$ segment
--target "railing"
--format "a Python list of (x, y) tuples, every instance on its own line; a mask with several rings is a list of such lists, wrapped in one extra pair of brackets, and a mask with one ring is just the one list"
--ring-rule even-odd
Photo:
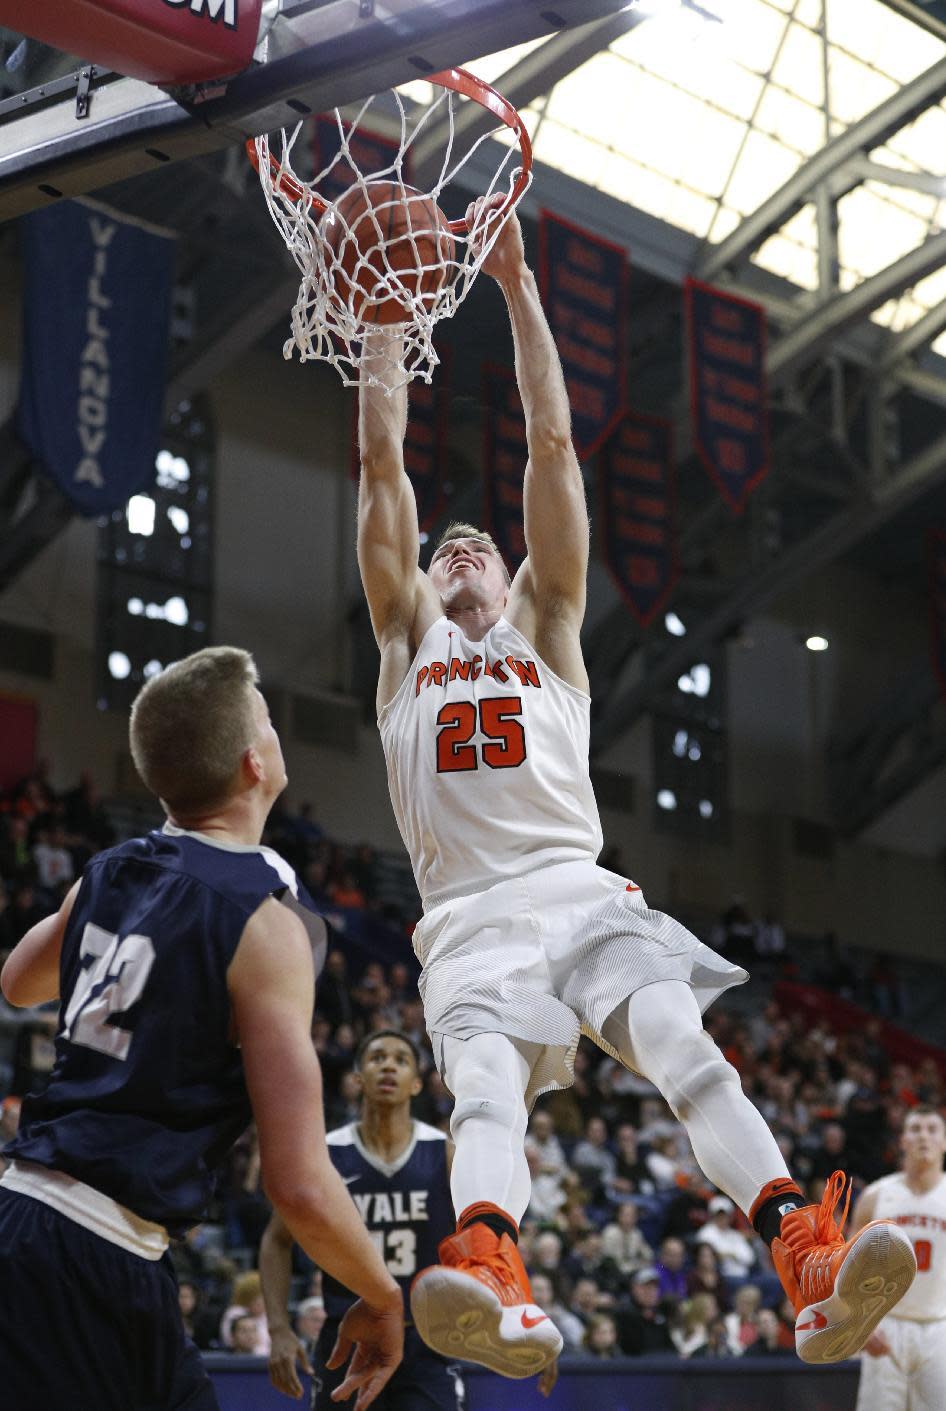
[[(821, 1368), (806, 1367), (790, 1353), (768, 1357), (712, 1360), (647, 1357), (600, 1362), (563, 1357), (558, 1384), (547, 1400), (538, 1393), (536, 1380), (509, 1381), (471, 1367), (466, 1376), (469, 1411), (850, 1411), (856, 1398), (857, 1363)], [(264, 1359), (209, 1353), (206, 1357), (222, 1411), (284, 1411), (291, 1404), (269, 1385)], [(307, 1406), (308, 1388), (301, 1404)]]

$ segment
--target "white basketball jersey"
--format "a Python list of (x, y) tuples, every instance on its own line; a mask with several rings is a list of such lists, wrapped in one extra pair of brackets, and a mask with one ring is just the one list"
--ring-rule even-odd
[(946, 1318), (946, 1174), (929, 1193), (917, 1195), (910, 1190), (902, 1173), (896, 1173), (877, 1181), (874, 1218), (888, 1220), (900, 1226), (912, 1241), (917, 1258), (917, 1274), (913, 1284), (889, 1316), (897, 1318), (920, 1320), (936, 1320)]
[(590, 698), (555, 675), (538, 657), (523, 635), (502, 617), (481, 641), (471, 642), (455, 624), (443, 616), (428, 629), (401, 689), (378, 716), (394, 812), (425, 906), (482, 889), (498, 881), (557, 862), (598, 857), (603, 836), (589, 775)]

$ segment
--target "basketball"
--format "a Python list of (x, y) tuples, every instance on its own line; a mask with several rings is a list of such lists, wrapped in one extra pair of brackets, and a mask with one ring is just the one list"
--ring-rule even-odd
[(410, 186), (390, 181), (373, 181), (351, 187), (323, 216), (319, 229), (324, 243), (327, 272), (338, 297), (348, 306), (356, 319), (369, 324), (391, 324), (414, 320), (414, 303), (419, 299), (424, 310), (431, 310), (440, 291), (451, 281), (450, 263), (454, 258), (454, 242), (446, 217), (434, 200)]

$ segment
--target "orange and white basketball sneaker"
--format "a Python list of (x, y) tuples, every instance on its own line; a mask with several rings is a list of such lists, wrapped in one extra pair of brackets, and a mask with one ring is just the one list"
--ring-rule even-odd
[(912, 1243), (898, 1226), (881, 1220), (867, 1224), (852, 1240), (844, 1240), (843, 1231), (850, 1201), (849, 1189), (839, 1221), (834, 1214), (848, 1183), (845, 1174), (838, 1170), (829, 1178), (820, 1207), (813, 1204), (787, 1213), (782, 1219), (780, 1235), (771, 1245), (774, 1266), (796, 1312), (795, 1337), (797, 1355), (807, 1363), (833, 1363), (852, 1356), (860, 1350), (878, 1323), (897, 1303), (911, 1285), (917, 1268)]
[(499, 1237), (483, 1223), (475, 1223), (441, 1241), (438, 1250), (441, 1262), (417, 1273), (411, 1287), (411, 1309), (415, 1326), (426, 1344), (445, 1357), (473, 1361), (509, 1378), (527, 1378), (540, 1372), (562, 1351), (563, 1339), (551, 1321), (533, 1301), (529, 1279), (515, 1244), (506, 1233)]

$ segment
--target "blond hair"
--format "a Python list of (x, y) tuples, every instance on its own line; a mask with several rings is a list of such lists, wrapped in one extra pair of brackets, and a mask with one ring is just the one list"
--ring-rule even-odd
[(252, 743), (256, 733), (253, 690), (259, 678), (252, 655), (236, 647), (209, 647), (169, 665), (145, 684), (132, 705), (129, 734), (132, 757), (143, 782), (176, 816), (200, 815), (220, 806), (231, 796), (243, 755)]
[(487, 544), (496, 554), (500, 561), (507, 584), (511, 585), (511, 578), (499, 548), (491, 534), (469, 523), (455, 521), (448, 524), (435, 545), (434, 553), (447, 542), (462, 538), (475, 538)]
[(250, 1270), (238, 1276), (233, 1283), (231, 1299), (233, 1304), (246, 1308), (262, 1294), (261, 1273), (256, 1270)]

